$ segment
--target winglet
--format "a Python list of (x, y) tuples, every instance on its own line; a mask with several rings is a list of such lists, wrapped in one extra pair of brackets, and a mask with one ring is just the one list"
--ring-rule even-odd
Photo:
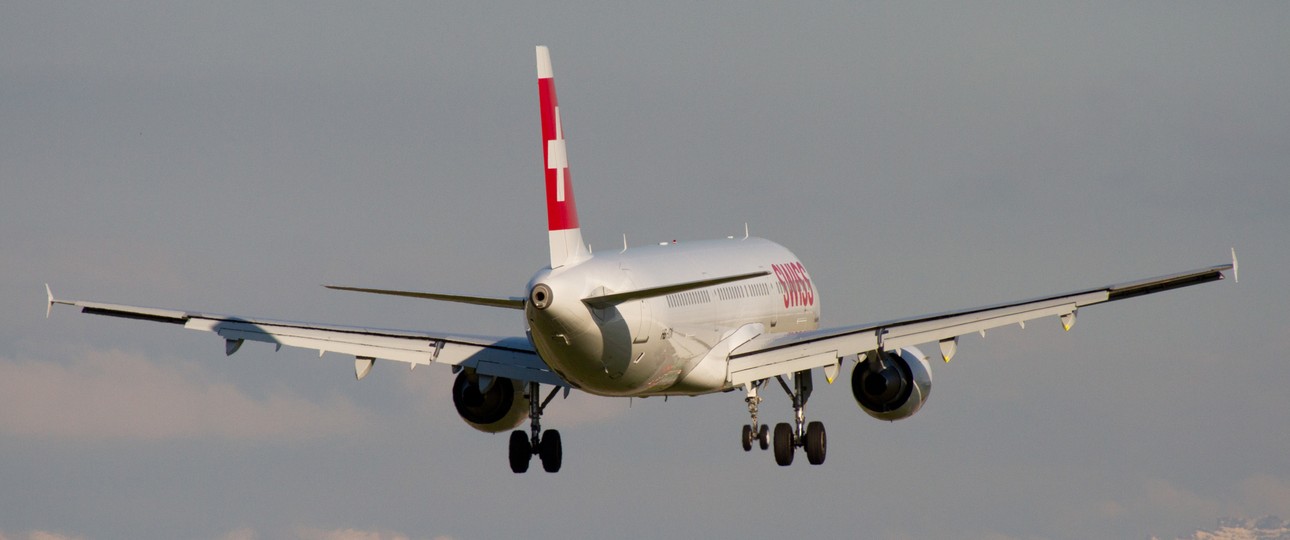
[(47, 303), (46, 318), (49, 318), (52, 311), (52, 306), (56, 304), (60, 304), (72, 306), (76, 306), (80, 305), (77, 301), (63, 300), (55, 298), (48, 283), (45, 284), (47, 296)]
[(1238, 262), (1234, 246), (1231, 249), (1232, 262), (1233, 280), (1234, 283), (1239, 283), (1239, 269)]

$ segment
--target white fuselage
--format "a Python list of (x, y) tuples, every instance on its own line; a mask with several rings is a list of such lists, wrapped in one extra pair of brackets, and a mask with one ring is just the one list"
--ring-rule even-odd
[[(678, 243), (629, 249), (619, 254), (598, 255), (572, 266), (540, 270), (529, 282), (528, 291), (543, 283), (551, 289), (550, 306), (540, 310), (530, 304), (525, 310), (530, 339), (545, 362), (562, 377), (589, 393), (611, 396), (690, 395), (726, 390), (724, 355), (705, 366), (699, 366), (719, 342), (748, 325), (741, 334), (791, 332), (816, 329), (819, 322), (819, 296), (804, 267), (788, 249), (760, 237)], [(601, 309), (588, 306), (581, 299), (761, 271), (769, 275), (628, 302)]]

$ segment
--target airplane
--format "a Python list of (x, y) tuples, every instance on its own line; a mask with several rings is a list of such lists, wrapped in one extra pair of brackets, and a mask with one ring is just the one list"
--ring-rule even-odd
[[(171, 324), (222, 336), (227, 356), (235, 353), (247, 340), (353, 356), (356, 379), (367, 377), (378, 359), (417, 365), (446, 364), (456, 373), (451, 396), (459, 416), (472, 428), (492, 434), (511, 430), (507, 457), (513, 473), (526, 473), (535, 454), (546, 472), (559, 472), (563, 462), (560, 432), (541, 428), (541, 417), (556, 395), (576, 390), (607, 397), (689, 396), (741, 391), (750, 419), (740, 433), (743, 450), (772, 445), (770, 427), (759, 420), (761, 393), (774, 379), (791, 400), (794, 420), (774, 425), (773, 456), (780, 466), (790, 466), (799, 447), (813, 466), (824, 463), (828, 444), (823, 423), (805, 419), (816, 369), (832, 384), (845, 364), (852, 364), (850, 387), (859, 408), (874, 418), (893, 422), (919, 412), (929, 395), (932, 380), (929, 359), (916, 346), (935, 343), (945, 363), (956, 354), (959, 336), (1055, 316), (1066, 331), (1072, 328), (1080, 308), (1220, 280), (1237, 272), (1235, 249), (1228, 264), (1030, 299), (866, 324), (820, 328), (821, 294), (802, 262), (790, 250), (769, 240), (748, 236), (689, 242), (671, 242), (594, 255), (582, 239), (549, 50), (538, 45), (536, 55), (550, 263), (533, 274), (522, 297), (489, 297), (329, 285), (331, 289), (480, 305), (522, 312), (524, 335), (495, 337), (436, 331), (407, 331), (284, 321), (55, 298), (47, 283), (47, 317), (55, 304), (79, 307), (84, 313)], [(529, 430), (517, 429), (528, 419)]]

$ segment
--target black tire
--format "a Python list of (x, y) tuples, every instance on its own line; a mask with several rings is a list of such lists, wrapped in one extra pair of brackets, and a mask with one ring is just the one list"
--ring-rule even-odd
[(742, 429), (742, 435), (741, 440), (744, 451), (747, 452), (752, 449), (752, 443), (753, 435), (751, 425), (745, 424)]
[(539, 456), (542, 462), (543, 468), (547, 473), (554, 473), (560, 470), (562, 463), (562, 444), (559, 432), (555, 430), (548, 430), (543, 433), (539, 448)]
[(760, 449), (764, 451), (770, 448), (770, 443), (769, 426), (765, 424), (760, 426), (759, 434), (757, 438), (759, 442)]
[(787, 466), (791, 465), (794, 455), (795, 447), (793, 439), (793, 429), (786, 423), (780, 423), (776, 425), (774, 435), (774, 449), (775, 459), (778, 465), (783, 466)]
[(527, 472), (532, 454), (532, 450), (528, 434), (523, 431), (517, 430), (511, 432), (509, 443), (509, 461), (511, 469), (514, 473), (523, 473)]
[(808, 423), (805, 435), (805, 447), (808, 460), (811, 465), (819, 465), (823, 463), (826, 457), (827, 443), (826, 434), (822, 422), (816, 421)]

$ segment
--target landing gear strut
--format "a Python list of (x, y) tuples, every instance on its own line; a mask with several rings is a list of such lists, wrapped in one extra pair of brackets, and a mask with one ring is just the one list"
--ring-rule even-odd
[(823, 423), (816, 421), (806, 423), (804, 409), (813, 388), (810, 370), (796, 372), (793, 377), (792, 389), (782, 376), (775, 376), (778, 382), (791, 399), (795, 414), (795, 423), (791, 426), (787, 423), (780, 423), (775, 426), (774, 437), (774, 451), (776, 462), (781, 466), (791, 465), (796, 447), (805, 447), (808, 460), (813, 466), (824, 463), (827, 446), (827, 439)]
[(530, 428), (530, 433), (526, 434), (523, 430), (516, 430), (511, 433), (509, 441), (509, 461), (511, 469), (515, 474), (527, 472), (532, 455), (538, 455), (545, 471), (551, 473), (558, 472), (562, 463), (562, 443), (558, 430), (547, 430), (543, 435), (540, 424), (540, 418), (545, 408), (554, 398), (561, 387), (554, 387), (539, 405), (538, 399), (540, 395), (538, 382), (530, 382), (528, 388)]
[(750, 384), (747, 394), (745, 399), (751, 419), (751, 424), (744, 424), (742, 434), (742, 444), (745, 451), (751, 451), (753, 442), (757, 441), (762, 451), (769, 448), (769, 429), (767, 425), (760, 425), (758, 419), (758, 408), (762, 399), (758, 394), (758, 390), (766, 381), (762, 380)]

